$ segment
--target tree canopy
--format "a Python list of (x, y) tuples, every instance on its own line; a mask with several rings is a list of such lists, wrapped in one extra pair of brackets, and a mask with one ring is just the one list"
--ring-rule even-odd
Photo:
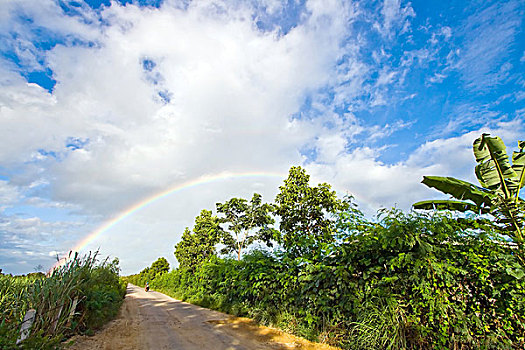
[(240, 260), (242, 251), (257, 240), (271, 246), (276, 231), (270, 226), (275, 222), (270, 214), (272, 209), (271, 205), (262, 202), (262, 197), (259, 193), (254, 193), (250, 202), (242, 198), (232, 198), (224, 203), (216, 203), (217, 213), (222, 214), (221, 221), (226, 227), (224, 231), (222, 243), (226, 246), (222, 251), (225, 253), (232, 252), (236, 252), (238, 261)]
[(169, 272), (170, 268), (169, 263), (164, 257), (160, 257), (149, 267), (144, 268), (140, 273), (140, 274), (145, 280), (149, 280), (149, 281), (153, 280), (160, 275)]
[(193, 268), (197, 265), (211, 257), (216, 255), (216, 250), (215, 246), (219, 243), (223, 235), (223, 231), (220, 225), (221, 220), (217, 217), (213, 215), (211, 211), (207, 210), (202, 210), (199, 216), (196, 217), (194, 227), (192, 231), (188, 228), (186, 228), (179, 243), (175, 247), (175, 256), (181, 267)]
[(275, 199), (275, 212), (280, 218), (281, 243), (285, 249), (293, 255), (298, 256), (311, 253), (319, 243), (333, 241), (335, 232), (335, 221), (334, 214), (347, 208), (348, 202), (338, 199), (335, 191), (331, 190), (331, 186), (324, 182), (312, 188), (309, 184), (310, 177), (302, 167), (291, 167), (288, 176)]

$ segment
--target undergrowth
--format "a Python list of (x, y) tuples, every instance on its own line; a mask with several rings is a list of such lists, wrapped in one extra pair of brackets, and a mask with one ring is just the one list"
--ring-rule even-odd
[[(337, 242), (323, 245), (314, 256), (290, 257), (285, 252), (275, 253), (254, 250), (240, 261), (215, 257), (191, 269), (177, 269), (148, 279), (152, 288), (182, 300), (239, 316), (249, 316), (263, 324), (277, 327), (315, 341), (321, 341), (350, 349), (523, 349), (525, 345), (525, 272), (515, 253), (497, 233), (473, 220), (435, 214), (405, 213), (393, 210), (382, 212), (377, 222), (365, 220), (360, 212), (352, 211), (340, 216), (338, 223), (339, 235)], [(127, 277), (126, 281), (143, 286), (146, 281), (141, 274)]]

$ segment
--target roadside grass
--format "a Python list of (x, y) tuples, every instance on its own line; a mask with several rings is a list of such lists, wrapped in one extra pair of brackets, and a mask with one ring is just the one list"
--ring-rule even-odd
[[(94, 253), (83, 257), (75, 255), (64, 265), (56, 269), (47, 277), (42, 274), (32, 274), (25, 276), (0, 275), (0, 315), (2, 319), (0, 326), (0, 349), (52, 349), (59, 348), (62, 341), (73, 334), (80, 333), (89, 333), (100, 327), (116, 315), (124, 297), (126, 289), (125, 285), (119, 281), (118, 258), (110, 262), (106, 259), (100, 262), (96, 259), (98, 254)], [(21, 324), (26, 313), (30, 309), (36, 310), (35, 319), (31, 328), (30, 336), (17, 347), (16, 340), (19, 336)]]

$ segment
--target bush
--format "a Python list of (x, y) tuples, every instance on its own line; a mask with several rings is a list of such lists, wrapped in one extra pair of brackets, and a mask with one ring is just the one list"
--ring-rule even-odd
[(145, 286), (146, 282), (150, 282), (169, 271), (169, 263), (165, 258), (161, 257), (156, 260), (151, 266), (144, 269), (138, 274), (127, 276), (121, 278), (122, 282), (126, 284), (131, 283), (138, 286)]
[(459, 219), (445, 215), (406, 214), (395, 210), (382, 212), (377, 222), (366, 221), (359, 212), (353, 210), (341, 215), (338, 223), (339, 237), (337, 242), (323, 245), (316, 256), (308, 258), (293, 258), (284, 253), (279, 254), (257, 251), (246, 254), (242, 261), (214, 258), (191, 270), (179, 269), (157, 276), (151, 283), (152, 288), (193, 303), (238, 315), (252, 317), (265, 324), (277, 326), (313, 340), (321, 340), (351, 349), (456, 349), (461, 348), (484, 349), (522, 349), (525, 344), (525, 272), (516, 257), (515, 251), (495, 232), (472, 219)]

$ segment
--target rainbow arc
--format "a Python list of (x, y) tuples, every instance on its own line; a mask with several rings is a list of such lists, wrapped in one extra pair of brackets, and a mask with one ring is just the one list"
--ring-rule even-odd
[(147, 198), (135, 204), (105, 223), (94, 231), (89, 234), (80, 241), (71, 249), (69, 253), (58, 261), (53, 268), (56, 268), (66, 263), (70, 256), (75, 256), (70, 252), (79, 252), (98, 237), (138, 211), (146, 207), (156, 201), (179, 192), (185, 190), (211, 183), (231, 179), (264, 177), (271, 178), (277, 178), (284, 179), (286, 175), (270, 172), (244, 172), (242, 173), (222, 173), (214, 175), (201, 177), (175, 186)]

